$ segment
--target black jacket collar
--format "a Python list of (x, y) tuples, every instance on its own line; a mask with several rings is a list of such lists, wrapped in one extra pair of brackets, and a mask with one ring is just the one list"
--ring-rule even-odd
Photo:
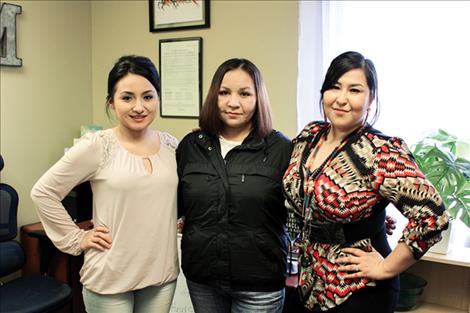
[[(264, 138), (258, 138), (256, 129), (252, 129), (247, 137), (243, 141), (241, 145), (236, 149), (251, 150), (259, 150), (264, 148), (268, 141)], [(209, 150), (216, 149), (220, 150), (220, 143), (219, 138), (213, 135), (209, 134), (202, 130), (201, 130), (196, 133), (197, 140), (197, 144)]]

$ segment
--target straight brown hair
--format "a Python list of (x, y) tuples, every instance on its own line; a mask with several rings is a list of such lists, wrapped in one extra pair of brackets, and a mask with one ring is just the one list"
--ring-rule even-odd
[(272, 126), (271, 107), (267, 91), (259, 69), (249, 60), (241, 58), (234, 58), (226, 61), (219, 66), (214, 75), (199, 118), (199, 125), (201, 129), (210, 134), (215, 136), (219, 136), (223, 129), (224, 125), (220, 117), (218, 105), (218, 97), (221, 84), (226, 73), (233, 70), (240, 69), (246, 72), (253, 80), (257, 97), (255, 113), (252, 118), (253, 129), (256, 129), (256, 135), (260, 138), (265, 138), (273, 131)]

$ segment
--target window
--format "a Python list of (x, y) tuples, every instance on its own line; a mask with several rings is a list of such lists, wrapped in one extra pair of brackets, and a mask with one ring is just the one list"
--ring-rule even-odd
[[(379, 87), (378, 93), (381, 112), (375, 127), (386, 134), (401, 137), (410, 145), (431, 131), (441, 128), (461, 138), (470, 139), (470, 43), (468, 32), (470, 28), (470, 2), (462, 1), (301, 1), (299, 5), (299, 34), (298, 123), (299, 130), (311, 120), (321, 119), (318, 108), (322, 80), (331, 60), (342, 52), (353, 50), (360, 52), (374, 62), (378, 73)], [(400, 217), (398, 227), (404, 226), (406, 219)], [(395, 210), (389, 210), (392, 215), (399, 215)], [(460, 227), (464, 232), (466, 227)]]
[[(405, 1), (331, 1), (319, 2), (301, 1), (300, 6), (300, 40), (299, 67), (299, 103), (308, 103), (299, 108), (299, 126), (300, 129), (313, 118), (320, 118), (318, 111), (319, 92), (324, 74), (331, 60), (340, 53), (351, 50), (360, 52), (373, 61), (377, 69), (379, 81), (379, 97), (381, 112), (379, 119), (375, 126), (386, 134), (400, 136), (410, 145), (425, 134), (439, 127), (460, 137), (470, 138), (470, 44), (468, 33), (470, 26), (470, 2), (432, 1), (421, 2)], [(304, 72), (310, 72), (316, 81), (304, 79)], [(300, 90), (302, 83), (308, 86)], [(314, 112), (304, 112), (313, 108)]]

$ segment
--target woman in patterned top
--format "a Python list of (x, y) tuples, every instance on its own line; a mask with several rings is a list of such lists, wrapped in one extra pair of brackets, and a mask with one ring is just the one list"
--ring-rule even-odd
[[(436, 190), (419, 169), (405, 143), (399, 138), (386, 136), (372, 128), (368, 120), (370, 109), (375, 99), (376, 107), (373, 122), (377, 117), (377, 77), (373, 63), (356, 52), (346, 52), (335, 58), (328, 69), (321, 91), (321, 108), (326, 121), (309, 123), (294, 140), (294, 147), (290, 163), (283, 180), (284, 193), (289, 203), (298, 214), (302, 231), (299, 242), (301, 271), (299, 285), (300, 296), (304, 306), (310, 311), (377, 313), (393, 312), (398, 298), (399, 281), (398, 275), (419, 259), (431, 246), (440, 240), (442, 230), (447, 228), (449, 217)], [(409, 220), (398, 243), (392, 252), (388, 244), (384, 227), (385, 209), (390, 202)]]
[[(177, 141), (173, 136), (150, 128), (158, 106), (160, 89), (158, 72), (149, 58), (138, 56), (122, 56), (113, 67), (108, 76), (108, 91), (106, 107), (114, 110), (118, 122), (116, 127), (83, 136), (62, 158), (39, 179), (31, 193), (47, 235), (60, 251), (74, 255), (84, 254), (84, 263), (80, 273), (83, 286), (83, 296), (87, 312), (92, 313), (169, 312), (175, 290), (178, 273), (176, 225), (177, 174), (175, 152)], [(93, 194), (93, 229), (86, 231), (79, 228), (72, 220), (60, 202), (75, 185), (87, 180), (91, 183)]]

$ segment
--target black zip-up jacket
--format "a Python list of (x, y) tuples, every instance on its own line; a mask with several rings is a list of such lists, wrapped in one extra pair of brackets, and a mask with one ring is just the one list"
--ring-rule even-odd
[(273, 131), (267, 138), (261, 139), (255, 138), (255, 130), (238, 146), (229, 151), (224, 160), (221, 155), (219, 139), (201, 131), (188, 134), (180, 143), (176, 153), (179, 179), (178, 202), (179, 215), (186, 217), (181, 247), (182, 251), (182, 269), (187, 279), (199, 283), (213, 285), (219, 281), (230, 284), (233, 289), (249, 291), (275, 291), (284, 288), (285, 284), (288, 239), (285, 227), (287, 215), (281, 185), (283, 175), (288, 165), (292, 148), (291, 141), (279, 132)]

